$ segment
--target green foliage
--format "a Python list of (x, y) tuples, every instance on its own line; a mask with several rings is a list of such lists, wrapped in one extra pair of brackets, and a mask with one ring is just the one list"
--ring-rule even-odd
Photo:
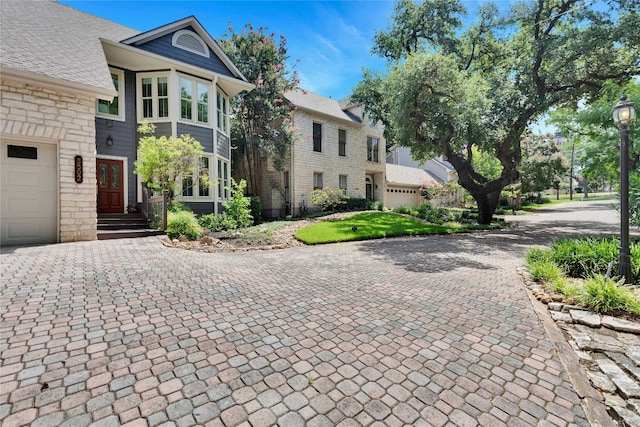
[(138, 145), (138, 160), (134, 161), (135, 168), (134, 173), (138, 174), (150, 189), (157, 191), (168, 190), (171, 200), (178, 191), (177, 185), (180, 177), (195, 173), (199, 174), (199, 179), (203, 182), (208, 182), (208, 176), (196, 166), (203, 152), (203, 148), (199, 142), (189, 135), (182, 135), (178, 137), (154, 136), (155, 125), (144, 121), (138, 128), (138, 132), (143, 135), (140, 139)]
[[(501, 189), (519, 179), (518, 167), (522, 157), (521, 138), (527, 127), (551, 109), (594, 99), (605, 82), (613, 76), (618, 83), (625, 83), (637, 74), (640, 54), (640, 32), (636, 2), (599, 2), (597, 7), (572, 0), (546, 0), (518, 4), (503, 14), (492, 4), (479, 6), (477, 22), (462, 30), (462, 17), (466, 11), (460, 1), (430, 0), (417, 1), (403, 0), (397, 2), (387, 30), (375, 35), (373, 52), (390, 59), (387, 75), (365, 71), (363, 79), (354, 90), (352, 101), (363, 103), (369, 116), (384, 123), (388, 143), (410, 147), (415, 159), (423, 161), (437, 155), (444, 155), (457, 171), (460, 185), (472, 195), (478, 206), (480, 223), (489, 224), (498, 203)], [(486, 176), (475, 169), (472, 146), (499, 159), (500, 167), (497, 179)]]
[(384, 210), (384, 204), (382, 201), (378, 200), (374, 202), (373, 202), (371, 207), (373, 210), (382, 211)]
[(550, 188), (559, 188), (560, 182), (567, 173), (569, 168), (566, 160), (560, 152), (555, 140), (550, 136), (543, 136), (527, 134), (521, 142), (523, 154), (523, 158), (520, 167), (520, 176), (522, 193), (539, 193)]
[(173, 239), (178, 238), (182, 236), (189, 240), (196, 240), (200, 238), (202, 234), (200, 226), (195, 216), (192, 212), (184, 211), (180, 211), (178, 212), (168, 212), (167, 225), (167, 231), (166, 229), (167, 236)]
[(168, 211), (173, 212), (175, 213), (184, 211), (188, 212), (192, 212), (192, 209), (185, 203), (181, 201), (174, 199), (172, 199), (168, 204), (167, 209)]
[[(586, 237), (575, 239), (559, 239), (553, 242), (550, 248), (552, 253), (552, 260), (566, 271), (568, 275), (572, 277), (585, 278), (595, 274), (605, 274), (609, 267), (610, 262), (614, 262), (613, 267), (617, 267), (618, 251), (618, 240), (614, 238), (606, 238)], [(615, 273), (618, 269), (612, 269)]]
[(529, 266), (533, 263), (544, 261), (551, 261), (551, 251), (547, 249), (537, 248), (533, 248), (526, 254), (526, 261)]
[(316, 244), (358, 240), (363, 240), (397, 236), (435, 234), (446, 234), (461, 231), (459, 228), (428, 224), (400, 215), (383, 212), (363, 212), (339, 221), (322, 221), (296, 231), (295, 237), (307, 244)]
[(225, 209), (225, 214), (229, 217), (229, 222), (232, 226), (231, 229), (250, 227), (253, 223), (253, 219), (251, 212), (250, 205), (251, 201), (249, 197), (244, 196), (244, 191), (247, 184), (245, 180), (242, 180), (238, 183), (231, 177), (231, 185), (229, 188), (231, 196), (230, 199), (222, 203)]
[(297, 87), (298, 81), (297, 74), (288, 70), (289, 59), (285, 38), (281, 36), (277, 41), (274, 33), (266, 34), (266, 28), (260, 27), (256, 29), (250, 25), (246, 25), (240, 32), (236, 32), (233, 27), (229, 28), (228, 38), (219, 41), (220, 46), (249, 82), (255, 84), (255, 89), (240, 94), (232, 99), (232, 139), (239, 149), (233, 152), (237, 156), (236, 163), (244, 165), (242, 172), (248, 183), (249, 194), (260, 194), (260, 169), (263, 160), (269, 161), (280, 171), (289, 146), (294, 138), (294, 130), (290, 118), (292, 107), (284, 97), (284, 93)]
[(629, 219), (631, 224), (637, 227), (640, 227), (640, 170), (635, 170), (630, 172), (629, 179)]
[(427, 203), (422, 203), (412, 208), (400, 206), (392, 209), (393, 212), (405, 214), (420, 218), (434, 224), (443, 224), (449, 222), (462, 222), (465, 220), (463, 211), (458, 209), (434, 207)]
[(331, 211), (335, 211), (338, 206), (346, 204), (348, 198), (345, 193), (344, 189), (337, 189), (326, 187), (327, 188), (313, 190), (310, 195), (310, 199), (312, 203), (320, 206), (324, 210), (330, 209)]
[(249, 196), (250, 202), (249, 208), (251, 215), (253, 219), (254, 224), (260, 224), (262, 217), (262, 205), (261, 200), (259, 196)]
[(529, 263), (529, 270), (534, 280), (539, 281), (545, 283), (554, 281), (559, 279), (563, 277), (564, 273), (562, 269), (554, 262), (550, 260), (539, 260), (534, 262)]
[(212, 213), (210, 214), (201, 215), (198, 219), (198, 223), (203, 227), (213, 232), (217, 232), (224, 231), (237, 228), (236, 222), (225, 212), (216, 215)]
[(359, 198), (349, 197), (344, 205), (337, 206), (339, 210), (349, 210), (347, 211), (367, 210), (372, 209), (373, 203), (372, 201), (366, 198)]
[(579, 297), (582, 304), (591, 310), (597, 313), (607, 313), (617, 311), (627, 311), (635, 314), (640, 315), (640, 302), (635, 296), (632, 288), (627, 286), (623, 286), (624, 278), (617, 282), (614, 280), (598, 274), (585, 280), (583, 293)]

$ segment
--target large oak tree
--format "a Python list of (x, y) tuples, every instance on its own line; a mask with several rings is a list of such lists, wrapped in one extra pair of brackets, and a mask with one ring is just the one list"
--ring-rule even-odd
[[(415, 160), (424, 160), (437, 155), (444, 155), (457, 171), (460, 185), (470, 193), (477, 203), (480, 223), (490, 223), (498, 203), (501, 190), (519, 179), (518, 168), (522, 158), (521, 137), (530, 125), (553, 107), (570, 106), (593, 99), (607, 80), (623, 83), (640, 72), (640, 2), (636, 0), (612, 0), (596, 3), (586, 0), (539, 0), (515, 4), (504, 14), (493, 4), (480, 5), (476, 23), (462, 29), (465, 10), (459, 0), (399, 0), (389, 27), (375, 36), (373, 52), (389, 59), (389, 71), (384, 75), (365, 70), (363, 79), (354, 90), (353, 99), (363, 103), (371, 115), (385, 124), (388, 141), (411, 148)], [(490, 179), (474, 169), (473, 153), (478, 151), (495, 156), (502, 167), (499, 177)]]

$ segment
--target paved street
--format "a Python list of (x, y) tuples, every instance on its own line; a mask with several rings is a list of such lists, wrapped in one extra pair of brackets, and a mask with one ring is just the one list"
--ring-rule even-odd
[(453, 236), (396, 239), (252, 252), (210, 254), (163, 247), (155, 237), (2, 249), (0, 416), (3, 426), (145, 426), (344, 426), (539, 426), (590, 425), (579, 398), (516, 272), (528, 247), (565, 234), (616, 231), (618, 218), (607, 202), (574, 202), (531, 216), (517, 217), (518, 226), (505, 230)]

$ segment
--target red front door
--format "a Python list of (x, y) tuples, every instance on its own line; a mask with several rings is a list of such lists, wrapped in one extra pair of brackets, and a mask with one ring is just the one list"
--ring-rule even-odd
[(97, 204), (98, 213), (124, 213), (124, 199), (123, 176), (123, 162), (117, 160), (97, 159), (97, 171), (98, 191)]

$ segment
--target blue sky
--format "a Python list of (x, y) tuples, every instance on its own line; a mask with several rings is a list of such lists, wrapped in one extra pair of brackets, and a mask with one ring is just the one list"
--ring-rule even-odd
[(394, 6), (393, 1), (210, 1), (152, 1), (60, 0), (60, 2), (89, 13), (141, 31), (146, 31), (191, 15), (195, 15), (213, 38), (222, 38), (231, 23), (238, 32), (245, 24), (251, 24), (255, 27), (263, 26), (287, 39), (288, 50), (292, 64), (298, 59), (297, 69), (301, 80), (300, 86), (308, 90), (337, 99), (348, 96), (362, 76), (362, 68), (384, 69), (386, 61), (370, 54), (373, 35), (386, 27)]

